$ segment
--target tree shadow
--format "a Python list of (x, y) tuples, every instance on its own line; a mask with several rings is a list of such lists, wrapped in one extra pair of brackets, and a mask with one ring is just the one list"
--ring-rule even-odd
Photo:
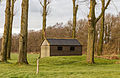
[(0, 61), (0, 64), (13, 64), (13, 63), (6, 61)]

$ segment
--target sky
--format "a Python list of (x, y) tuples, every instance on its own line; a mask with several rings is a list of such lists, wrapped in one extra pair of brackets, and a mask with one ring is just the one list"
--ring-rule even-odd
[[(50, 8), (50, 12), (48, 16), (47, 17), (47, 26), (51, 26), (57, 23), (58, 22), (64, 22), (62, 23), (66, 24), (68, 20), (72, 20), (72, 0), (51, 0)], [(39, 0), (29, 0), (29, 10), (28, 25), (28, 29), (31, 30), (40, 30), (42, 27), (42, 18), (41, 14), (42, 8), (40, 4), (39, 5)], [(13, 34), (18, 34), (20, 31), (21, 15), (21, 4), (22, 0), (17, 0), (15, 4), (15, 8), (13, 26)], [(78, 12), (77, 19), (82, 19), (86, 18), (89, 12), (89, 5), (88, 3), (84, 3), (78, 2), (79, 6)], [(120, 12), (120, 8), (118, 7), (120, 7), (119, 3), (120, 5), (120, 0), (113, 0), (110, 4), (110, 5), (106, 11), (106, 13), (110, 13), (115, 15), (119, 13)], [(2, 36), (4, 29), (5, 13), (5, 2), (4, 0), (1, 4), (0, 2), (0, 36)], [(101, 8), (100, 3), (98, 3), (96, 10), (96, 16), (100, 14)], [(83, 0), (79, 0), (81, 1)]]

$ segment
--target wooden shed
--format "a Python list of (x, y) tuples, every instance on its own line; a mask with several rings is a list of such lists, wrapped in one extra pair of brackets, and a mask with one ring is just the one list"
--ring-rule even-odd
[(41, 47), (41, 58), (45, 57), (54, 56), (67, 56), (78, 55), (82, 55), (82, 46), (78, 40), (76, 39), (45, 39), (42, 44)]

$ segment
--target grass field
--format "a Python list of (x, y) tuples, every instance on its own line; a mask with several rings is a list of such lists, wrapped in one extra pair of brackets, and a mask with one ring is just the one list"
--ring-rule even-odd
[(56, 57), (52, 57), (44, 58), (40, 60), (40, 66), (39, 70), (40, 70), (39, 74), (36, 75), (36, 58), (40, 55), (34, 54), (29, 54), (28, 57), (29, 65), (16, 65), (18, 55), (16, 54), (12, 54), (12, 60), (9, 60), (10, 63), (0, 63), (0, 78), (120, 78), (120, 64), (115, 64), (116, 61), (120, 61), (118, 60), (109, 60), (97, 58), (95, 60), (96, 64), (92, 64), (92, 65), (86, 63), (86, 59), (85, 55), (81, 56), (70, 56)]

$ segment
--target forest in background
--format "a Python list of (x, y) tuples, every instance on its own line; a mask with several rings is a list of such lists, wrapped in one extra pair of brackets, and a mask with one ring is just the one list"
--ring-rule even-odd
[[(105, 18), (104, 35), (104, 41), (103, 50), (103, 54), (120, 54), (120, 26), (119, 28), (120, 22), (120, 13), (117, 15), (106, 14)], [(59, 22), (52, 26), (48, 26), (46, 29), (46, 34), (47, 38), (54, 38), (58, 39), (65, 38), (72, 38), (72, 20), (70, 20), (65, 24), (64, 25), (61, 21), (59, 24)], [(86, 53), (87, 48), (88, 26), (88, 21), (85, 19), (81, 19), (77, 21), (76, 30), (76, 37), (80, 42), (83, 46), (83, 53)], [(37, 31), (31, 30), (30, 30), (28, 34), (28, 44), (27, 42), (28, 47), (27, 48), (28, 52), (32, 52), (39, 53), (40, 51), (40, 46), (42, 42), (42, 30)], [(18, 52), (19, 46), (19, 36), (18, 34), (14, 34), (12, 37), (12, 52)], [(97, 24), (96, 29), (96, 37), (95, 46), (96, 44), (95, 50), (95, 54), (97, 51), (99, 38), (100, 32), (99, 34), (100, 30), (101, 22), (100, 20)], [(2, 40), (3, 39), (0, 39), (0, 45)], [(1, 44), (0, 46), (0, 51), (1, 49)]]

